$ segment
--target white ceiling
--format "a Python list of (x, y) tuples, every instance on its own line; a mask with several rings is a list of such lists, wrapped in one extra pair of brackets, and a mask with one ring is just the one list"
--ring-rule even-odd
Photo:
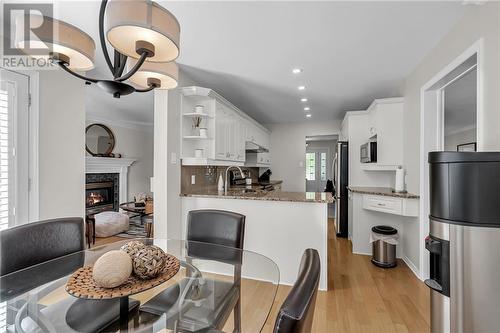
[(470, 129), (476, 127), (477, 101), (477, 74), (476, 70), (472, 70), (465, 75), (445, 88), (444, 93), (445, 105), (444, 103), (445, 111), (445, 135), (455, 133), (465, 129)]
[[(346, 110), (357, 110), (366, 108), (374, 98), (392, 97), (400, 95), (404, 79), (449, 30), (464, 12), (461, 2), (272, 2), (224, 2), (158, 1), (176, 15), (181, 25), (181, 55), (178, 60), (183, 70), (201, 85), (212, 88), (259, 121), (266, 123), (305, 121), (304, 112), (299, 97), (308, 97), (313, 120), (340, 119)], [(134, 121), (152, 122), (152, 93), (125, 96), (119, 101), (89, 87), (88, 112), (113, 112), (113, 116), (121, 116)], [(99, 3), (94, 1), (58, 2), (56, 16), (76, 25), (93, 36), (97, 45), (97, 22)], [(98, 45), (97, 70), (91, 72), (107, 73)], [(290, 70), (299, 66), (305, 72), (294, 76)], [(307, 85), (304, 93), (299, 93), (296, 87), (301, 84)]]

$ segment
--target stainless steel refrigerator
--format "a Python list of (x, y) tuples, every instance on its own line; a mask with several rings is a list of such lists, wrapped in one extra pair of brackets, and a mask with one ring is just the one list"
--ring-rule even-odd
[(449, 332), (478, 333), (500, 332), (500, 152), (431, 152), (429, 156), (430, 196), (429, 234), (424, 243), (430, 255), (430, 278), (425, 282), (430, 289), (431, 297), (431, 333)]
[(344, 237), (348, 237), (348, 192), (347, 188), (348, 184), (348, 142), (340, 141), (337, 144), (337, 149), (333, 164), (333, 181), (334, 185), (335, 207), (336, 214), (335, 215), (335, 223), (337, 236)]

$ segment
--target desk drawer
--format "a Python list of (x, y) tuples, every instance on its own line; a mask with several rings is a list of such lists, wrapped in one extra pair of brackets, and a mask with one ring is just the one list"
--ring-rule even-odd
[(384, 196), (364, 195), (363, 198), (363, 207), (364, 209), (377, 211), (399, 215), (403, 215), (403, 205), (402, 198), (388, 197)]

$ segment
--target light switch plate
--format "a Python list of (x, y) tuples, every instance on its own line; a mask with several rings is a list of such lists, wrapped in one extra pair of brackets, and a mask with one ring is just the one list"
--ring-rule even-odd
[(299, 162), (299, 167), (304, 167), (304, 162), (302, 161)]
[(196, 181), (196, 176), (195, 175), (191, 175), (191, 185), (195, 185)]
[(176, 164), (177, 162), (177, 158), (176, 153), (171, 153), (171, 164)]

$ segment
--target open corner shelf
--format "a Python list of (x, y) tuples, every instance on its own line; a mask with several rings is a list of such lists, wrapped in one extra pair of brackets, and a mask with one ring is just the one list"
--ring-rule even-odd
[(183, 139), (190, 140), (211, 140), (211, 138), (210, 137), (194, 136), (183, 136)]
[(195, 118), (193, 117), (208, 118), (210, 119), (213, 118), (213, 117), (206, 113), (201, 113), (191, 112), (189, 113), (183, 113), (183, 116), (186, 117)]

